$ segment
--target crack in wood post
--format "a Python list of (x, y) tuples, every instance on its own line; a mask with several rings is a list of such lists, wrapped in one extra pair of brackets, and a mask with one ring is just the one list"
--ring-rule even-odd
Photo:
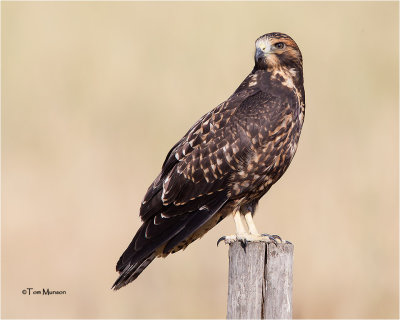
[(229, 271), (228, 298), (227, 319), (288, 319), (292, 318), (292, 274), (293, 252), (293, 245), (289, 243), (280, 244), (276, 245), (272, 243), (258, 242), (251, 242), (247, 244), (246, 251), (237, 240), (230, 244), (229, 253)]

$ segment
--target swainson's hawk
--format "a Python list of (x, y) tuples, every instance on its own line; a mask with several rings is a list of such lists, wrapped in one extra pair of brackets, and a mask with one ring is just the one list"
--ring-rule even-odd
[[(259, 200), (284, 173), (291, 162), (296, 151), (304, 119), (305, 109), (305, 97), (303, 83), (302, 55), (296, 43), (288, 35), (280, 33), (267, 33), (256, 40), (255, 65), (252, 71), (228, 99), (199, 119), (182, 138), (175, 144), (167, 155), (159, 175), (149, 187), (140, 208), (140, 216), (143, 222), (133, 239), (119, 260), (116, 268), (120, 275), (112, 287), (116, 290), (132, 282), (157, 257), (163, 257), (180, 250), (202, 236), (228, 215), (233, 214), (237, 230), (237, 235), (225, 237), (226, 240), (254, 241), (261, 239), (252, 219)], [(248, 227), (248, 233), (241, 220), (242, 214)]]

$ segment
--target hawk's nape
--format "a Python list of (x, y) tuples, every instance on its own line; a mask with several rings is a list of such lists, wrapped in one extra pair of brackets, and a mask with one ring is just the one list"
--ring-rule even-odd
[[(302, 55), (297, 45), (288, 35), (280, 33), (269, 33), (256, 40), (255, 66), (252, 71), (229, 98), (201, 118), (168, 153), (159, 175), (148, 189), (140, 208), (140, 216), (143, 222), (130, 244), (117, 263), (117, 271), (121, 274), (112, 287), (118, 289), (135, 280), (154, 258), (163, 257), (185, 248), (192, 242), (202, 236), (228, 215), (233, 213), (237, 230), (236, 235), (225, 238), (250, 241), (259, 240), (263, 237), (258, 234), (252, 219), (258, 201), (283, 174), (287, 169), (295, 153), (304, 119), (305, 107), (303, 83)], [(248, 233), (241, 221), (240, 215), (244, 215), (248, 228)]]

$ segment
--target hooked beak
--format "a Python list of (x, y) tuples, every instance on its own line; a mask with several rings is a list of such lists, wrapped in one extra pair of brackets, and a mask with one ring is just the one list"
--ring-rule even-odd
[(265, 57), (266, 53), (261, 49), (257, 47), (256, 50), (255, 57), (257, 62), (261, 62)]
[(261, 63), (271, 51), (271, 46), (269, 42), (265, 40), (264, 40), (256, 43), (256, 47), (255, 60), (259, 63)]

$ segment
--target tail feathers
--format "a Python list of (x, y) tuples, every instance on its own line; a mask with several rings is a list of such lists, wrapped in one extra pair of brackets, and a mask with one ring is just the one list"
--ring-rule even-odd
[(166, 254), (172, 251), (174, 247), (183, 241), (187, 239), (194, 233), (211, 219), (215, 213), (219, 211), (225, 204), (227, 200), (226, 198), (218, 198), (213, 201), (209, 202), (208, 206), (212, 208), (212, 211), (208, 208), (203, 210), (199, 210), (199, 213), (195, 215), (188, 221), (183, 229), (168, 241), (166, 245), (163, 250), (163, 253)]
[[(187, 211), (179, 206), (175, 206), (175, 212), (166, 214), (161, 211), (156, 215), (150, 219), (146, 220), (139, 229), (129, 245), (118, 261), (116, 269), (120, 274), (112, 288), (116, 290), (126, 285), (136, 279), (140, 274), (152, 261), (158, 255), (167, 255), (172, 252), (175, 247), (189, 238), (195, 232), (211, 219), (214, 214), (227, 202), (227, 198), (224, 192), (216, 192), (211, 195), (206, 195), (208, 201), (206, 206), (202, 202), (198, 202), (198, 209)], [(187, 245), (195, 239), (192, 239)]]
[(152, 254), (143, 259), (142, 259), (137, 262), (133, 264), (129, 264), (121, 271), (119, 276), (117, 280), (115, 282), (112, 287), (112, 289), (117, 290), (128, 284), (136, 279), (147, 266), (153, 261), (156, 256), (154, 252)]

